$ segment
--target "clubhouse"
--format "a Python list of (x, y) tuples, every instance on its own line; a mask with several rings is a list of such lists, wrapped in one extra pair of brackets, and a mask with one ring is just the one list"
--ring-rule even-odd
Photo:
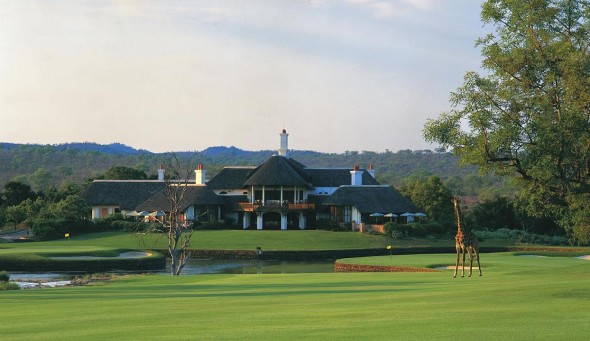
[[(226, 221), (245, 229), (314, 229), (319, 221), (330, 220), (355, 227), (371, 222), (377, 217), (405, 217), (411, 221), (413, 214), (419, 212), (418, 208), (391, 186), (380, 184), (375, 178), (375, 171), (371, 164), (367, 170), (356, 165), (351, 168), (315, 168), (306, 166), (289, 157), (288, 134), (284, 129), (280, 135), (280, 147), (277, 154), (271, 156), (263, 163), (257, 166), (227, 166), (210, 179), (206, 179), (206, 171), (200, 163), (195, 171), (195, 178), (187, 188), (184, 202), (181, 208), (184, 219), (199, 221)], [(157, 180), (95, 180), (82, 195), (92, 208), (92, 219), (101, 218), (118, 212), (128, 215), (149, 215), (155, 217), (165, 214), (170, 204), (164, 193), (166, 183), (164, 174), (165, 170), (160, 167)]]

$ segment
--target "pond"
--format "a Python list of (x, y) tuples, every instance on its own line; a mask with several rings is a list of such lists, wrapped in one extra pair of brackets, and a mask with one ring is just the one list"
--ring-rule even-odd
[[(334, 260), (310, 261), (274, 261), (266, 260), (262, 261), (252, 260), (216, 260), (192, 259), (183, 270), (182, 274), (279, 274), (302, 273), (325, 273), (334, 272)], [(81, 275), (84, 273), (69, 272), (41, 273), (9, 272), (11, 281), (26, 282), (47, 282), (51, 283), (60, 281), (70, 279), (77, 275)], [(169, 274), (170, 270), (169, 265), (164, 269), (151, 272), (156, 273)], [(134, 272), (126, 272), (114, 271), (110, 273), (125, 274)]]
[[(277, 261), (263, 260), (259, 261), (255, 260), (212, 260), (192, 259), (183, 270), (182, 274), (276, 274), (299, 273), (321, 273), (334, 272), (334, 260), (310, 261)], [(170, 272), (169, 266), (167, 266), (166, 273)]]

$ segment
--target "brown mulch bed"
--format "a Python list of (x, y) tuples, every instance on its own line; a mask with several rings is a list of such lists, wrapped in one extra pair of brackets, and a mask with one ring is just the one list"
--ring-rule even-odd
[(373, 265), (351, 264), (346, 264), (338, 262), (335, 262), (335, 272), (440, 272), (440, 270), (428, 268), (416, 267), (394, 266), (379, 266)]

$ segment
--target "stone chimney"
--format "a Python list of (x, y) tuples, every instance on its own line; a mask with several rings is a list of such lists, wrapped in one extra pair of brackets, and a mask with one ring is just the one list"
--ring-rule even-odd
[(288, 135), (289, 135), (286, 131), (286, 129), (283, 129), (281, 134), (280, 135), (280, 147), (278, 150), (279, 155), (281, 156), (288, 157)]
[(359, 166), (355, 164), (352, 171), (350, 171), (351, 177), (351, 185), (354, 186), (362, 186), (362, 179), (363, 171), (359, 170)]
[(202, 163), (199, 163), (195, 171), (196, 176), (195, 179), (195, 184), (198, 185), (206, 185), (206, 171), (203, 167)]
[(375, 177), (375, 172), (373, 164), (371, 163), (369, 166), (368, 174), (369, 173), (374, 179)]
[(165, 177), (165, 169), (163, 168), (163, 164), (161, 164), (159, 169), (157, 170), (158, 176), (158, 180), (160, 181), (164, 181)]

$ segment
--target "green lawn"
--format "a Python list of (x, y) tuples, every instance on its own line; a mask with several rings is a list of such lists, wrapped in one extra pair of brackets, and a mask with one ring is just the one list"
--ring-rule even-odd
[[(385, 236), (347, 232), (334, 232), (317, 230), (295, 231), (222, 230), (218, 231), (195, 231), (190, 246), (195, 249), (226, 250), (252, 250), (259, 246), (266, 250), (331, 250), (352, 249), (385, 248), (388, 244), (394, 247), (418, 247), (435, 246), (454, 247), (454, 240), (449, 239), (436, 241), (418, 240), (411, 239), (405, 240), (393, 240)], [(160, 248), (166, 248), (166, 239), (162, 234), (159, 239), (156, 235), (141, 236), (131, 233), (113, 232), (75, 235), (70, 238), (46, 242), (3, 244), (0, 248), (27, 248), (45, 246), (57, 247), (86, 246), (92, 246), (127, 249)], [(481, 247), (492, 246), (521, 246), (515, 240), (487, 240), (481, 243)]]
[[(262, 275), (199, 275), (175, 277), (160, 275), (140, 275), (121, 278), (100, 286), (71, 287), (0, 292), (0, 335), (7, 340), (139, 339), (146, 340), (164, 339), (337, 340), (449, 340), (453, 339), (526, 340), (586, 340), (590, 332), (590, 261), (566, 257), (524, 257), (506, 253), (482, 255), (483, 277), (453, 279), (451, 270), (432, 273), (341, 273)], [(440, 255), (388, 256), (346, 261), (419, 266), (453, 264), (454, 254)]]
[[(191, 241), (191, 247), (198, 249), (231, 250), (252, 250), (261, 245), (265, 250), (321, 250), (346, 249), (383, 248), (391, 243), (390, 239), (384, 236), (346, 232), (334, 232), (314, 230), (304, 231), (283, 231), (222, 230), (218, 231), (195, 231)], [(166, 236), (153, 234), (142, 236), (131, 233), (113, 232), (106, 233), (96, 233), (73, 236), (69, 239), (45, 242), (4, 244), (3, 247), (27, 248), (34, 244), (38, 245), (57, 246), (87, 245), (135, 249), (142, 248), (166, 248)]]

